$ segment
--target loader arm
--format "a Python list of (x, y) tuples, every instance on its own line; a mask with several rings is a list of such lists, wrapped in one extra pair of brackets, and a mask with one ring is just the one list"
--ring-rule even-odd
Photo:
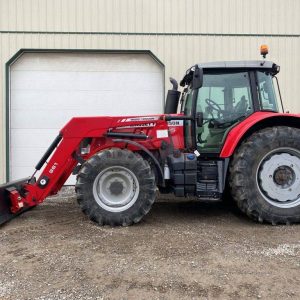
[[(103, 149), (113, 147), (115, 144), (114, 139), (123, 135), (127, 138), (136, 139), (146, 139), (142, 142), (147, 144), (147, 148), (155, 148), (159, 146), (156, 136), (149, 136), (139, 133), (140, 134), (122, 132), (118, 132), (118, 128), (130, 128), (134, 127), (141, 128), (151, 122), (151, 128), (147, 131), (153, 133), (154, 129), (168, 129), (166, 120), (160, 116), (155, 116), (151, 117), (115, 117), (79, 117), (73, 118), (62, 128), (60, 132), (36, 166), (35, 174), (38, 170), (43, 169), (39, 177), (36, 181), (33, 174), (32, 178), (28, 178), (0, 186), (0, 224), (4, 223), (22, 212), (43, 202), (46, 197), (56, 194), (64, 184), (78, 163), (78, 156), (80, 160), (87, 159), (95, 153)], [(91, 149), (90, 154), (80, 158), (80, 144), (84, 138), (89, 138), (96, 139), (103, 138), (104, 142), (95, 146)], [(125, 147), (124, 143), (120, 143), (117, 147)]]
[(41, 203), (46, 197), (57, 193), (69, 176), (73, 169), (77, 164), (76, 160), (72, 158), (72, 154), (80, 142), (80, 138), (65, 138), (61, 133), (55, 140), (54, 142), (58, 140), (57, 146), (50, 151), (51, 147), (50, 147), (37, 165), (35, 173), (45, 164), (48, 157), (53, 153), (53, 154), (49, 161), (46, 165), (37, 181), (32, 177), (5, 184), (0, 187), (0, 224), (3, 224), (21, 213)]

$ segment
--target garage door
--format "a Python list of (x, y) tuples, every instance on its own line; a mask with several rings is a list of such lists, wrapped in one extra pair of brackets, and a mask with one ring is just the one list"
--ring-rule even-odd
[[(132, 115), (161, 113), (163, 109), (163, 68), (150, 54), (124, 53), (83, 53), (24, 53), (10, 68), (10, 126), (9, 130), (10, 142), (10, 181), (31, 175), (35, 165), (64, 124), (73, 116), (118, 115)], [(74, 184), (76, 178), (71, 177), (66, 184)]]

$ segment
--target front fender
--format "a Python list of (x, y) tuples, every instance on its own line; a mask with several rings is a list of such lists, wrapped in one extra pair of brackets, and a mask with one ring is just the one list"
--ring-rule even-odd
[(219, 157), (226, 158), (232, 156), (235, 150), (244, 139), (254, 132), (263, 128), (273, 126), (289, 126), (296, 127), (300, 128), (300, 115), (284, 113), (264, 112), (255, 112), (247, 118), (241, 122), (236, 125), (228, 134), (226, 138)]

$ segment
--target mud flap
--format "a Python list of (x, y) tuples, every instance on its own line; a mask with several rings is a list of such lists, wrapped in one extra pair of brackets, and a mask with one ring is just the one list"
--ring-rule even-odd
[(21, 189), (23, 185), (23, 184), (27, 183), (30, 178), (26, 178), (19, 180), (0, 185), (0, 226), (5, 223), (24, 212), (31, 208), (32, 207), (21, 209), (18, 213), (14, 214), (11, 211), (11, 205), (8, 188), (12, 188)]

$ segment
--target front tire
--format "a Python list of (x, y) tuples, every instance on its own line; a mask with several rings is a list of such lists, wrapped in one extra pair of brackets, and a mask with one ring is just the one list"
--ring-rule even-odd
[(234, 155), (230, 168), (229, 180), (232, 196), (241, 210), (254, 220), (261, 222), (265, 221), (274, 224), (287, 224), (300, 222), (300, 129), (282, 126), (266, 128), (255, 133), (242, 143)]
[(149, 212), (154, 201), (156, 188), (155, 177), (148, 162), (139, 155), (128, 150), (122, 150), (114, 147), (113, 149), (105, 150), (96, 154), (84, 163), (77, 177), (76, 190), (78, 202), (83, 212), (93, 221), (100, 225), (123, 226), (127, 226), (138, 222)]

